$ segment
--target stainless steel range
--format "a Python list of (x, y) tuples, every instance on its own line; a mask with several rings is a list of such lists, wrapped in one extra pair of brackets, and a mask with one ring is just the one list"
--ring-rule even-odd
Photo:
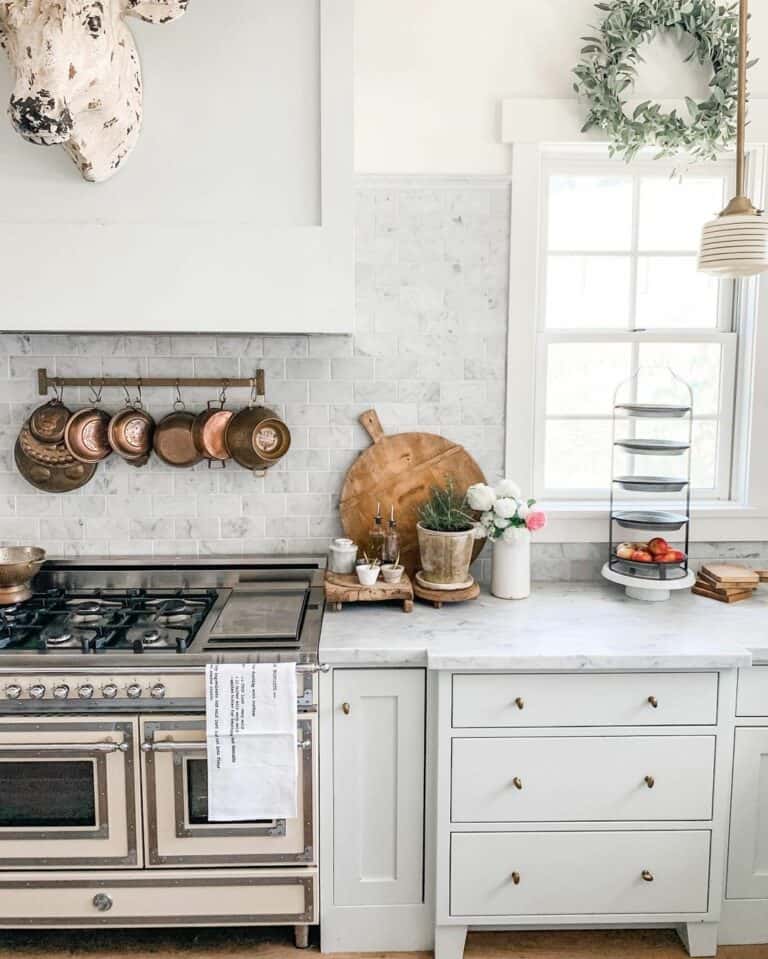
[[(272, 557), (252, 560), (66, 562), (46, 564), (33, 583), (33, 596), (24, 603), (0, 608), (0, 927), (39, 926), (293, 924), (299, 945), (306, 945), (309, 926), (317, 921), (316, 732), (318, 649), (324, 606), (322, 559)], [(206, 662), (296, 662), (299, 697), (299, 815), (294, 819), (219, 824), (208, 820), (204, 679)]]

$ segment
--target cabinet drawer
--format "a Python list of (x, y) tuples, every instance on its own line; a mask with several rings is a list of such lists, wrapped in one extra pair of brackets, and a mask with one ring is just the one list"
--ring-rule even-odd
[(454, 822), (487, 822), (709, 820), (712, 814), (715, 736), (675, 736), (593, 737), (523, 738), (457, 738), (453, 740), (452, 783), (452, 818)]
[[(310, 923), (316, 922), (316, 874), (315, 870), (277, 871), (261, 870), (258, 875), (234, 872), (230, 875), (165, 873), (155, 877), (99, 876), (80, 874), (58, 881), (52, 880), (50, 873), (30, 873), (21, 878), (0, 880), (0, 926), (46, 925), (50, 926), (119, 925), (188, 925)], [(98, 909), (98, 896), (109, 896), (109, 908)]]
[(456, 674), (453, 678), (453, 724), (454, 728), (641, 725), (714, 725), (717, 720), (717, 673), (642, 673), (637, 674)]
[(768, 666), (757, 666), (738, 670), (738, 681), (736, 715), (741, 716), (768, 716)]
[(706, 913), (708, 906), (708, 888), (710, 833), (706, 831), (634, 832), (605, 832), (453, 833), (451, 845), (451, 916), (503, 916), (671, 914)]

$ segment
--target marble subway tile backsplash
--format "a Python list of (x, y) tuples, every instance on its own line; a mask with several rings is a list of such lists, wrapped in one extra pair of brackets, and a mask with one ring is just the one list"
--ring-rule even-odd
[[(503, 359), (506, 339), (509, 188), (504, 180), (420, 179), (363, 180), (357, 192), (356, 336), (92, 335), (0, 334), (0, 543), (40, 543), (53, 555), (201, 555), (325, 551), (330, 537), (338, 534), (337, 503), (345, 471), (370, 440), (356, 420), (363, 410), (375, 405), (386, 431), (429, 430), (443, 433), (466, 445), (492, 480), (502, 469), (504, 405)], [(101, 465), (94, 480), (82, 490), (62, 496), (35, 492), (14, 470), (13, 445), (21, 422), (42, 399), (36, 393), (36, 370), (42, 366), (62, 376), (250, 376), (258, 366), (266, 370), (267, 402), (288, 420), (294, 441), (288, 456), (262, 479), (231, 465), (226, 470), (172, 470), (155, 459), (138, 471), (114, 456)], [(171, 410), (172, 390), (144, 389), (143, 400), (156, 418)], [(202, 409), (215, 392), (184, 389), (183, 397), (191, 409)], [(67, 391), (64, 401), (75, 407), (89, 404), (89, 389)], [(104, 392), (102, 406), (113, 412), (124, 403), (122, 390)], [(247, 404), (248, 390), (230, 391), (232, 406)]]

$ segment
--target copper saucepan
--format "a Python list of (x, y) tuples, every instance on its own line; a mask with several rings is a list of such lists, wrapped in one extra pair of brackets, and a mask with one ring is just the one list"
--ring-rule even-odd
[(152, 449), (155, 421), (143, 407), (141, 396), (141, 386), (139, 385), (137, 398), (133, 402), (125, 386), (126, 406), (112, 417), (107, 428), (108, 441), (111, 448), (123, 459), (131, 465), (138, 467), (144, 466), (148, 461)]
[(63, 405), (61, 392), (57, 397), (34, 410), (29, 419), (29, 429), (33, 437), (41, 443), (55, 444), (63, 442), (65, 427), (71, 415), (70, 410)]
[(173, 411), (164, 417), (158, 424), (154, 434), (153, 447), (158, 457), (168, 465), (179, 468), (191, 467), (200, 462), (203, 458), (195, 444), (193, 430), (196, 418), (195, 414), (186, 410), (177, 385), (177, 396)]
[(37, 547), (9, 547), (0, 549), (0, 605), (8, 605), (24, 601), (30, 598), (32, 594), (30, 583), (39, 570), (45, 559), (45, 550)]
[(226, 430), (234, 414), (231, 410), (225, 409), (226, 397), (226, 386), (221, 391), (217, 406), (210, 400), (206, 410), (198, 414), (193, 425), (193, 440), (198, 451), (208, 462), (209, 468), (218, 463), (222, 468), (226, 466), (226, 460), (230, 459), (231, 455), (226, 443)]

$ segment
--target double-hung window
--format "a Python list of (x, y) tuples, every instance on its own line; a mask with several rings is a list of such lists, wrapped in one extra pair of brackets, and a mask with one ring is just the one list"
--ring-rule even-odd
[[(697, 273), (696, 256), (702, 224), (722, 209), (733, 190), (733, 164), (725, 162), (695, 166), (676, 176), (672, 166), (657, 160), (631, 162), (565, 155), (549, 155), (543, 160), (538, 295), (534, 477), (537, 496), (552, 500), (604, 499), (608, 490), (611, 467), (612, 408), (614, 389), (640, 368), (668, 368), (693, 387), (692, 490), (697, 499), (728, 499), (730, 495), (737, 335), (734, 316), (734, 285)], [(664, 436), (665, 423), (642, 422), (643, 436)], [(642, 472), (665, 474), (665, 463), (644, 462)]]

